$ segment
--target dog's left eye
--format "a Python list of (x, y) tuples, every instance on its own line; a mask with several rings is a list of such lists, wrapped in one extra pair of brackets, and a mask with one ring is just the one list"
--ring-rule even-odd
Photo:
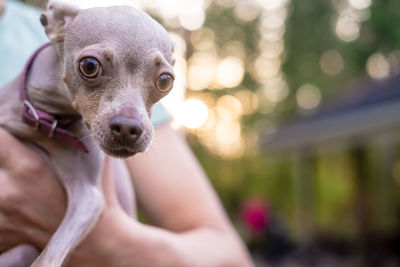
[(99, 74), (101, 70), (101, 66), (99, 62), (95, 59), (90, 57), (85, 57), (87, 58), (83, 58), (79, 63), (79, 67), (80, 71), (86, 78), (90, 78), (91, 79), (96, 78)]
[(169, 91), (172, 87), (173, 86), (174, 78), (170, 75), (166, 73), (162, 73), (158, 78), (156, 82), (156, 85), (159, 91), (163, 93), (165, 93)]

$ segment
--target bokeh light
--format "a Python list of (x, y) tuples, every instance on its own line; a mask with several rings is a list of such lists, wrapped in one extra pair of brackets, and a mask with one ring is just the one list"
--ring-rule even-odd
[(372, 1), (370, 0), (348, 0), (349, 4), (353, 7), (359, 9), (365, 9), (369, 7), (371, 5)]
[(179, 35), (175, 33), (171, 32), (169, 32), (169, 35), (171, 39), (174, 44), (174, 52), (178, 55), (183, 57), (186, 53), (187, 49), (187, 46), (185, 40)]
[(236, 93), (235, 94), (236, 100), (237, 98), (240, 102), (242, 107), (243, 114), (248, 115), (252, 114), (253, 113), (257, 110), (258, 106), (258, 99), (257, 95), (250, 91), (245, 89), (246, 90), (241, 90)]
[(334, 50), (328, 50), (323, 53), (320, 58), (320, 66), (323, 72), (329, 75), (333, 76), (339, 74), (344, 68), (344, 60), (342, 56), (338, 51)]
[(208, 116), (208, 109), (204, 102), (198, 99), (193, 98), (189, 98), (182, 103), (179, 108), (177, 113), (175, 114), (175, 118), (178, 123), (190, 129), (200, 128), (207, 120)]
[(212, 46), (215, 40), (215, 35), (213, 31), (210, 28), (206, 27), (202, 27), (202, 28), (196, 31), (192, 32), (190, 36), (190, 40), (196, 50), (209, 50)]
[(244, 65), (241, 59), (231, 56), (223, 59), (219, 62), (217, 69), (217, 83), (223, 87), (229, 88), (236, 87), (242, 82), (244, 75)]
[(257, 18), (258, 15), (260, 14), (261, 10), (256, 4), (254, 1), (238, 1), (235, 7), (234, 8), (234, 13), (237, 18), (244, 22), (249, 22)]
[(235, 119), (239, 119), (243, 112), (243, 108), (241, 102), (235, 97), (231, 95), (225, 95), (221, 97), (220, 97), (217, 102), (216, 104), (218, 107), (222, 107), (229, 111), (233, 118)]
[(267, 58), (276, 58), (280, 57), (284, 50), (284, 45), (282, 40), (277, 41), (275, 42), (271, 42), (264, 39), (262, 39), (259, 43), (259, 47), (262, 52), (263, 50), (263, 56)]
[(281, 8), (282, 7), (287, 3), (287, 0), (256, 0), (260, 5), (261, 6), (266, 10), (270, 11), (274, 11)]
[(360, 26), (358, 22), (349, 16), (347, 15), (342, 15), (337, 19), (335, 30), (338, 37), (342, 40), (348, 42), (354, 41), (355, 40), (359, 37), (360, 33)]
[(269, 79), (274, 77), (274, 76), (278, 75), (281, 69), (281, 61), (279, 57), (271, 58), (268, 53), (263, 53), (258, 57), (254, 63), (252, 72), (254, 77), (260, 82), (264, 82)]
[(366, 20), (370, 17), (370, 13), (369, 8), (371, 4), (371, 0), (349, 0), (345, 1), (332, 1), (333, 5), (338, 12), (336, 16), (335, 22), (332, 27), (338, 38), (345, 42), (351, 42), (357, 40), (360, 36), (362, 24), (361, 23)]
[(207, 88), (212, 83), (215, 76), (217, 63), (217, 59), (216, 55), (209, 53), (201, 52), (197, 52), (189, 59), (188, 64), (189, 64), (187, 76), (188, 83), (188, 87), (192, 90), (198, 91)]
[[(181, 5), (179, 9), (183, 11), (179, 13), (179, 21), (181, 26), (186, 29), (192, 31), (199, 29), (203, 24), (205, 19), (205, 10), (204, 10), (202, 1), (182, 1)], [(164, 3), (163, 7), (167, 6)]]
[(262, 90), (264, 97), (270, 102), (276, 103), (281, 101), (285, 99), (288, 95), (289, 94), (289, 90), (287, 84), (284, 79), (278, 76), (276, 76), (264, 82), (264, 86)]
[(222, 57), (227, 57), (231, 56), (239, 58), (242, 62), (241, 65), (243, 65), (243, 63), (246, 59), (247, 55), (246, 50), (242, 42), (236, 40), (232, 40), (227, 42), (223, 45), (221, 50), (220, 53)]
[(390, 65), (385, 55), (379, 52), (377, 52), (369, 57), (366, 64), (367, 72), (369, 76), (375, 79), (384, 79), (389, 77), (390, 73)]
[(321, 98), (321, 93), (319, 89), (315, 86), (311, 84), (304, 84), (297, 90), (296, 97), (297, 102), (299, 107), (306, 110), (310, 110), (315, 108), (320, 104)]

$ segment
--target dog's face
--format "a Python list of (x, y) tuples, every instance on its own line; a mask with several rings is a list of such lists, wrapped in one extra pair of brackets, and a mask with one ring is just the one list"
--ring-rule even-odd
[[(64, 12), (64, 23), (70, 23), (63, 34), (54, 36), (52, 42), (64, 42), (60, 52), (64, 58), (64, 75), (63, 80), (71, 92), (75, 109), (82, 115), (83, 120), (99, 145), (106, 153), (119, 157), (126, 157), (145, 150), (151, 142), (153, 132), (153, 128), (150, 122), (151, 109), (153, 105), (170, 91), (174, 81), (172, 52), (173, 46), (166, 31), (155, 21), (146, 14), (133, 8), (124, 6), (120, 7), (98, 8), (74, 11), (74, 15), (69, 21)], [(51, 37), (49, 32), (51, 20), (47, 17), (43, 18), (47, 33)], [(52, 3), (49, 10), (53, 12), (58, 3)]]

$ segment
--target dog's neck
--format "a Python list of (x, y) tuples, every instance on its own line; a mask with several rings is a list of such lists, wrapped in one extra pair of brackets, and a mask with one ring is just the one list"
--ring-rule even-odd
[(53, 46), (49, 46), (39, 53), (34, 60), (29, 72), (27, 81), (28, 95), (30, 100), (34, 105), (36, 107), (46, 112), (57, 115), (75, 115), (79, 113), (72, 107), (72, 95), (62, 80), (63, 70), (63, 57), (58, 54)]

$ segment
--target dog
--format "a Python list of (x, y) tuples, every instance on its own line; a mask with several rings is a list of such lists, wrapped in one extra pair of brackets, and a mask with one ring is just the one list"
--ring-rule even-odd
[(147, 14), (132, 7), (125, 6), (101, 8), (81, 9), (70, 4), (54, 1), (49, 3), (40, 20), (50, 41), (35, 52), (28, 62), (21, 76), (8, 84), (0, 91), (0, 126), (30, 145), (46, 157), (65, 188), (68, 199), (67, 211), (60, 225), (45, 248), (30, 266), (37, 267), (57, 267), (62, 265), (68, 255), (86, 236), (99, 218), (104, 206), (101, 184), (99, 177), (103, 155), (101, 151), (114, 157), (125, 158), (146, 150), (152, 140), (153, 130), (150, 120), (152, 106), (172, 89), (174, 80), (173, 65), (173, 45), (165, 29)]

